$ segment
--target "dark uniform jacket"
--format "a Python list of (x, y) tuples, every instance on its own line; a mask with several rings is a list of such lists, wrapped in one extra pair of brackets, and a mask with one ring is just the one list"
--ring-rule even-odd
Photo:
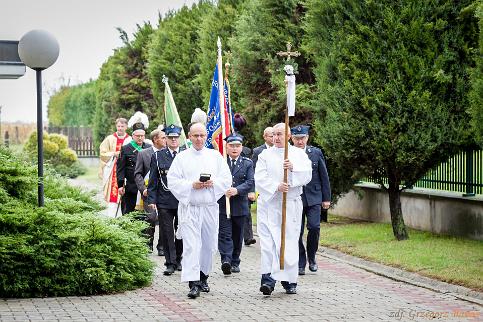
[[(136, 193), (138, 190), (135, 182), (134, 173), (137, 159), (138, 151), (129, 143), (122, 146), (120, 156), (117, 161), (117, 169), (116, 171), (118, 187), (122, 187), (125, 186), (126, 191), (132, 193)], [(152, 145), (143, 142), (142, 149), (146, 149)], [(124, 179), (126, 179), (126, 186), (124, 183)]]
[(321, 150), (315, 147), (307, 145), (305, 151), (312, 164), (312, 179), (303, 189), (302, 199), (304, 207), (320, 204), (324, 201), (331, 201), (331, 194), (329, 178), (325, 162), (325, 159)]
[(252, 154), (252, 149), (249, 148), (245, 146), (243, 146), (242, 149), (241, 156), (248, 157), (246, 158), (251, 158)]
[[(168, 189), (167, 178), (167, 173), (174, 159), (168, 147), (166, 147), (156, 152), (151, 156), (150, 169), (150, 173), (148, 183), (148, 204), (157, 204), (159, 207), (167, 209), (177, 209), (178, 205), (178, 201)], [(186, 149), (183, 147), (179, 147), (179, 153)]]
[[(253, 162), (249, 159), (240, 155), (237, 160), (233, 169), (231, 169), (231, 158), (228, 157), (227, 161), (232, 174), (232, 187), (236, 188), (238, 192), (237, 196), (230, 197), (230, 206), (231, 216), (246, 216), (250, 214), (247, 194), (254, 190), (254, 171)], [(224, 195), (218, 202), (220, 206), (220, 213), (226, 213), (226, 204), (225, 206), (226, 199)]]
[(253, 149), (252, 160), (254, 164), (254, 168), (256, 167), (257, 159), (258, 161), (258, 156), (263, 150), (267, 148), (266, 144), (265, 143)]

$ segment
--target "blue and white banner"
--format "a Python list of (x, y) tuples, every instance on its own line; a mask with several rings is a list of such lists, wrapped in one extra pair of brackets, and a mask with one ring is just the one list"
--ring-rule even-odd
[(215, 66), (212, 83), (212, 88), (210, 96), (209, 109), (208, 107), (206, 130), (207, 128), (207, 139), (205, 145), (208, 148), (219, 150), (223, 148), (222, 139), (222, 124), (220, 108), (219, 99), (218, 72), (218, 68), (216, 64)]

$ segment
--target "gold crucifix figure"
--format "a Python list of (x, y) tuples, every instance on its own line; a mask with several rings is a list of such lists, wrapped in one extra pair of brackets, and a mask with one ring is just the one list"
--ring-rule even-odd
[(289, 42), (287, 42), (287, 50), (286, 52), (282, 51), (277, 52), (277, 55), (281, 56), (285, 56), (287, 57), (287, 61), (292, 57), (290, 56), (297, 57), (301, 55), (300, 52), (296, 51), (292, 52), (291, 50), (292, 48), (292, 44)]

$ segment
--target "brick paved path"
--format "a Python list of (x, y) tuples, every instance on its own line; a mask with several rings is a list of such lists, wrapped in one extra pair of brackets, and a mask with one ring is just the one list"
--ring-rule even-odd
[(319, 272), (301, 276), (297, 295), (288, 295), (282, 292), (283, 288), (278, 283), (271, 297), (265, 297), (259, 291), (259, 249), (257, 245), (245, 247), (242, 253), (241, 273), (225, 277), (219, 267), (219, 259), (215, 261), (216, 267), (209, 279), (211, 293), (202, 293), (200, 298), (193, 300), (187, 299), (188, 286), (180, 283), (178, 272), (168, 277), (162, 275), (164, 258), (151, 255), (158, 265), (153, 285), (147, 288), (115, 295), (34, 299), (0, 299), (0, 321), (181, 321), (209, 320), (220, 321), (401, 321), (427, 321), (434, 317), (438, 321), (483, 321), (483, 309), (479, 305), (457, 299), (450, 295), (435, 292), (379, 276), (329, 258), (318, 255)]
[[(186, 297), (188, 290), (187, 284), (181, 284), (179, 272), (167, 277), (162, 274), (164, 259), (153, 254), (152, 258), (157, 264), (156, 274), (152, 286), (138, 290), (114, 295), (34, 299), (0, 299), (0, 321), (182, 321), (360, 321), (426, 321), (430, 320), (445, 321), (483, 321), (483, 306), (458, 299), (449, 294), (444, 294), (399, 282), (359, 269), (346, 263), (318, 255), (319, 272), (313, 273), (307, 271), (306, 275), (299, 278), (298, 295), (286, 295), (279, 283), (270, 297), (263, 296), (259, 291), (259, 249), (258, 244), (244, 248), (242, 254), (241, 273), (223, 277), (218, 254), (215, 269), (209, 279), (211, 293), (201, 293), (201, 297), (193, 301)], [(78, 180), (71, 183), (92, 189), (98, 189), (94, 184)]]

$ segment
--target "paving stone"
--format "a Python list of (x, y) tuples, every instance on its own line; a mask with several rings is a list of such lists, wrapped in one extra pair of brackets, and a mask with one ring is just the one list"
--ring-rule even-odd
[[(198, 300), (187, 299), (188, 285), (180, 282), (179, 271), (170, 276), (162, 275), (164, 258), (153, 254), (151, 258), (157, 265), (156, 273), (152, 286), (137, 290), (113, 295), (32, 299), (0, 299), (0, 322), (29, 320), (62, 321), (426, 321), (433, 319), (440, 321), (483, 321), (482, 306), (453, 296), (387, 278), (350, 265), (345, 261), (339, 261), (335, 258), (318, 256), (318, 273), (309, 272), (298, 280), (298, 295), (286, 295), (279, 283), (271, 297), (263, 296), (258, 290), (260, 283), (259, 269), (260, 263), (258, 243), (242, 250), (241, 273), (224, 276), (220, 269), (219, 256), (215, 261), (214, 270), (208, 280), (211, 289), (210, 293), (202, 293)], [(436, 318), (438, 313), (447, 317)]]

